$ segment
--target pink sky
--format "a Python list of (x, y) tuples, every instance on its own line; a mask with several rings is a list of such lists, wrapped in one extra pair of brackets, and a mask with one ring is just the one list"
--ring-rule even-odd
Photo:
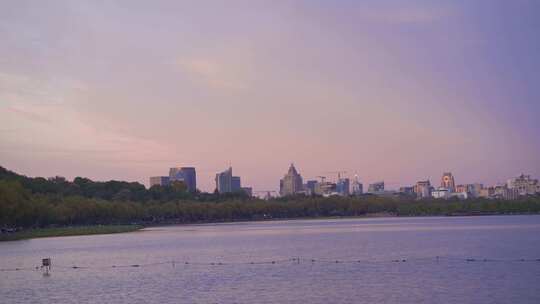
[(257, 190), (275, 189), (292, 161), (306, 180), (330, 171), (345, 170), (351, 176), (357, 173), (365, 184), (384, 179), (392, 189), (428, 178), (438, 184), (442, 171), (453, 171), (457, 183), (483, 182), (489, 184), (503, 181), (522, 172), (540, 176), (539, 101), (540, 66), (539, 3), (534, 1), (492, 1), (488, 7), (466, 1), (343, 1), (331, 4), (324, 1), (239, 1), (178, 1), (134, 2), (59, 1), (37, 2), (16, 1), (0, 3), (0, 166), (31, 176), (84, 176), (98, 180), (126, 180), (147, 183), (149, 176), (166, 175), (170, 166), (196, 166), (201, 190), (214, 190), (213, 176), (231, 164), (245, 186), (253, 186)]

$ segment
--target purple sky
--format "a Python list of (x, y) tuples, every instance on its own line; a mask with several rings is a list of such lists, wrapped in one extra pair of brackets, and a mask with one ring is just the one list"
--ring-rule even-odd
[(501, 182), (522, 172), (540, 177), (540, 1), (379, 1), (1, 1), (0, 11), (0, 165), (29, 176), (84, 176), (98, 180), (120, 179), (146, 183), (149, 176), (166, 175), (170, 166), (196, 166), (199, 188), (209, 191), (214, 189), (213, 175), (231, 164), (244, 183), (258, 190), (278, 189), (280, 179), (293, 161), (305, 179), (321, 175), (334, 176), (327, 171), (345, 170), (351, 176), (357, 173), (365, 184), (384, 179), (391, 189), (429, 178), (437, 184), (443, 171), (453, 171), (457, 183), (482, 182), (488, 184)]

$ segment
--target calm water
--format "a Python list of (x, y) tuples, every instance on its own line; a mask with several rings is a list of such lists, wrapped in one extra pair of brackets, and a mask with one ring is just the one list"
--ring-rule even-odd
[[(316, 303), (540, 303), (540, 262), (510, 260), (540, 258), (540, 216), (494, 216), (487, 217), (399, 218), (285, 221), (207, 225), (196, 225), (146, 229), (138, 232), (110, 235), (52, 238), (0, 243), (0, 268), (26, 267), (39, 265), (42, 257), (52, 257), (53, 267), (49, 277), (36, 270), (0, 272), (0, 303)], [(500, 260), (467, 262), (467, 258), (487, 258)], [(111, 265), (144, 265), (140, 267), (111, 268)], [(248, 264), (275, 260), (276, 264)], [(85, 269), (70, 269), (73, 265), (90, 267)], [(300, 262), (283, 260), (300, 257)], [(407, 259), (407, 262), (391, 262), (396, 259)], [(224, 263), (212, 266), (207, 263)]]

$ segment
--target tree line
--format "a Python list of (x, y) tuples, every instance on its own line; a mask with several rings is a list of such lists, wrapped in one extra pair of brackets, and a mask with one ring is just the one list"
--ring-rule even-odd
[(313, 217), (358, 216), (381, 213), (402, 216), (532, 213), (540, 213), (540, 197), (528, 197), (515, 201), (477, 199), (461, 200), (417, 200), (405, 197), (385, 198), (375, 196), (343, 197), (296, 196), (274, 199), (269, 201), (248, 197), (242, 193), (222, 195), (215, 193), (187, 192), (185, 185), (179, 184), (163, 187), (158, 186), (147, 189), (142, 184), (117, 181), (103, 182), (95, 182), (85, 178), (76, 178), (71, 182), (59, 177), (49, 179), (25, 177), (0, 167), (0, 227), (40, 227), (74, 225), (115, 224), (129, 224), (188, 223)]

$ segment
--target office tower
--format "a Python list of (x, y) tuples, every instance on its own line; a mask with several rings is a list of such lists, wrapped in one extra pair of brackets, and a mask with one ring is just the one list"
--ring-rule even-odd
[(363, 194), (363, 185), (359, 180), (358, 174), (357, 176), (356, 174), (353, 182), (352, 185), (352, 194), (355, 195), (359, 195)]
[(336, 192), (340, 195), (344, 196), (348, 196), (350, 193), (350, 182), (349, 178), (339, 178), (336, 184)]
[(448, 172), (444, 173), (441, 179), (441, 186), (439, 187), (443, 188), (448, 189), (450, 193), (456, 192), (455, 191), (455, 181), (453, 176), (452, 173)]
[(168, 186), (170, 183), (169, 177), (167, 176), (158, 176), (154, 177), (150, 177), (150, 187), (155, 186)]
[(239, 176), (232, 176), (231, 183), (231, 192), (237, 192), (241, 191), (241, 180)]
[(170, 182), (177, 181), (181, 181), (185, 183), (189, 192), (195, 192), (197, 188), (196, 187), (196, 171), (194, 167), (177, 167), (175, 168), (170, 168), (169, 172), (169, 176)]
[(220, 193), (227, 193), (232, 192), (232, 167), (228, 167), (230, 168), (220, 173), (217, 173), (215, 178), (216, 186), (216, 190)]
[(196, 178), (196, 171), (194, 167), (182, 167), (181, 170), (184, 176), (184, 181), (187, 185), (188, 191), (193, 192), (197, 191)]
[(315, 180), (308, 180), (305, 185), (304, 188), (306, 194), (311, 195), (315, 194), (315, 190), (317, 183), (317, 181)]
[(329, 196), (338, 194), (336, 190), (338, 188), (337, 187), (336, 183), (329, 182), (325, 181), (322, 181), (315, 184), (315, 194), (325, 196)]
[(380, 181), (375, 183), (369, 184), (368, 188), (368, 192), (371, 193), (385, 192), (384, 191), (384, 181)]
[(303, 181), (301, 175), (297, 171), (293, 164), (291, 164), (287, 173), (280, 181), (280, 195), (282, 196), (293, 195), (299, 193), (303, 191)]
[(418, 181), (415, 186), (415, 191), (417, 198), (422, 199), (428, 198), (431, 197), (431, 192), (432, 188), (429, 180), (425, 180), (427, 181)]

